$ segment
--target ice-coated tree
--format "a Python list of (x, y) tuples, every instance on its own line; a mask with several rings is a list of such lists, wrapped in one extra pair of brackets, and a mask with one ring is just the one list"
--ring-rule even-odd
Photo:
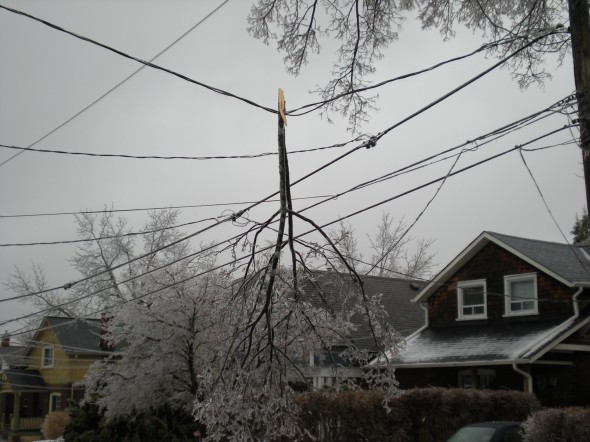
[(371, 254), (368, 263), (363, 258), (354, 228), (342, 220), (337, 227), (330, 232), (331, 237), (334, 244), (346, 261), (342, 261), (339, 255), (326, 251), (326, 255), (331, 257), (328, 262), (338, 271), (346, 271), (348, 265), (352, 267), (360, 274), (368, 274), (380, 276), (410, 278), (425, 278), (429, 276), (434, 265), (435, 254), (432, 250), (434, 239), (422, 238), (417, 239), (410, 235), (408, 226), (402, 218), (396, 222), (389, 212), (383, 212), (379, 223), (376, 227), (376, 233), (372, 235), (367, 235)]
[[(495, 0), (491, 1), (473, 0), (256, 0), (248, 16), (249, 32), (266, 43), (276, 38), (288, 72), (297, 76), (308, 62), (310, 54), (320, 52), (322, 39), (335, 38), (339, 43), (331, 80), (317, 90), (323, 100), (327, 101), (325, 110), (337, 111), (347, 116), (353, 129), (367, 119), (369, 110), (374, 106), (376, 96), (365, 91), (375, 70), (375, 62), (383, 57), (383, 51), (398, 38), (404, 21), (415, 14), (424, 29), (437, 28), (445, 39), (452, 38), (458, 25), (463, 25), (481, 33), (486, 42), (494, 42), (486, 47), (488, 52), (501, 58), (518, 50), (523, 49), (507, 62), (514, 76), (523, 88), (534, 82), (541, 83), (550, 76), (544, 65), (545, 53), (556, 53), (561, 63), (569, 46), (569, 34), (564, 27), (568, 20), (568, 0)], [(532, 44), (535, 39), (544, 35), (546, 36)], [(581, 0), (569, 0), (575, 3)]]

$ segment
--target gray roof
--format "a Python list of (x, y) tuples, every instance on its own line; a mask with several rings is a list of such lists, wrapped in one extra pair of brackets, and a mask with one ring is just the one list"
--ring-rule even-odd
[[(417, 304), (410, 301), (416, 295), (424, 282), (414, 280), (373, 276), (362, 276), (363, 285), (367, 298), (380, 294), (384, 308), (388, 315), (388, 323), (403, 336), (408, 336), (424, 325), (425, 321), (425, 311)], [(354, 285), (349, 275), (335, 272), (318, 271), (313, 273), (324, 293), (329, 308), (340, 309), (341, 295), (343, 288)], [(357, 328), (350, 337), (360, 349), (369, 349), (374, 346), (368, 323), (359, 315), (354, 315), (353, 320)], [(308, 295), (317, 289), (305, 284), (304, 289)], [(317, 296), (312, 298), (314, 304), (323, 305)]]
[(542, 319), (514, 321), (508, 326), (499, 322), (489, 323), (474, 322), (457, 326), (427, 328), (408, 339), (406, 348), (389, 360), (394, 366), (408, 366), (421, 367), (471, 365), (475, 363), (479, 365), (490, 365), (533, 362), (553, 346), (590, 321), (590, 316), (586, 315), (574, 321), (565, 321), (558, 319)]
[(92, 353), (98, 354), (110, 352), (100, 347), (101, 326), (103, 322), (99, 319), (80, 319), (64, 317), (48, 317), (44, 319), (47, 321), (47, 326), (51, 327), (66, 353), (74, 354), (79, 353)]
[(564, 279), (573, 283), (590, 282), (590, 246), (586, 245), (572, 245), (517, 237), (491, 232), (487, 233), (497, 239), (541, 266), (560, 276)]
[(490, 242), (495, 244), (527, 262), (538, 269), (568, 286), (590, 286), (590, 245), (573, 245), (523, 238), (491, 232), (483, 232), (474, 240), (442, 270), (432, 280), (414, 299), (414, 301), (424, 302), (444, 283)]
[(27, 358), (25, 357), (26, 347), (20, 346), (10, 346), (6, 347), (0, 347), (0, 359), (11, 368), (23, 367), (27, 367)]
[(37, 391), (46, 389), (46, 385), (39, 371), (38, 370), (18, 369), (12, 369), (6, 371), (1, 374), (2, 380), (10, 385), (12, 391)]

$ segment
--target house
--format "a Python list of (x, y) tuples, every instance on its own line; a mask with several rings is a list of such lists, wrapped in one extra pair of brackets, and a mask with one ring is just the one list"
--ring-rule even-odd
[(406, 349), (391, 358), (401, 388), (429, 386), (514, 389), (533, 393), (547, 406), (590, 405), (590, 246), (563, 244), (522, 238), (484, 231), (416, 295), (413, 301), (425, 305), (428, 313), (427, 324), (407, 339)]
[[(66, 409), (69, 400), (79, 401), (83, 396), (83, 389), (77, 385), (84, 377), (91, 364), (106, 357), (112, 352), (101, 340), (102, 323), (100, 319), (77, 319), (61, 317), (46, 317), (41, 323), (27, 347), (21, 350), (20, 359), (12, 358), (13, 363), (8, 362), (8, 368), (0, 373), (0, 439), (27, 441), (40, 439), (43, 417), (50, 412)], [(10, 348), (7, 340), (7, 347), (2, 348)]]
[[(310, 355), (301, 370), (307, 378), (309, 385), (316, 389), (333, 387), (347, 378), (361, 378), (363, 370), (361, 366), (353, 366), (341, 356), (351, 343), (358, 349), (370, 352), (376, 352), (375, 344), (372, 337), (369, 325), (362, 315), (354, 315), (351, 319), (355, 327), (348, 338), (346, 344), (333, 343), (330, 347)], [(376, 295), (381, 295), (381, 301), (388, 316), (386, 321), (400, 334), (405, 337), (419, 329), (425, 324), (425, 311), (417, 304), (411, 302), (424, 282), (415, 280), (366, 275), (362, 279), (365, 295), (370, 298)], [(337, 310), (342, 308), (343, 293), (352, 289), (353, 282), (348, 274), (326, 271), (316, 271), (314, 273), (315, 285), (308, 281), (303, 284), (303, 290), (315, 306)]]
[(11, 368), (20, 368), (26, 366), (26, 359), (24, 353), (27, 347), (21, 346), (10, 345), (10, 335), (6, 333), (2, 338), (0, 348), (0, 373), (8, 370)]

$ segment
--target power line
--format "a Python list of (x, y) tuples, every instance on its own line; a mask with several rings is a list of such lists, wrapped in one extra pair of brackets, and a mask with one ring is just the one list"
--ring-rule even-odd
[[(365, 212), (429, 186), (447, 179), (498, 158), (562, 131), (570, 127), (567, 125), (548, 132), (526, 142), (457, 170), (450, 172), (445, 175), (366, 207), (319, 226), (322, 229)], [(208, 269), (204, 271), (146, 293), (140, 296), (124, 301), (123, 304), (141, 299), (207, 274), (250, 258), (254, 254), (259, 254), (273, 247), (273, 244), (254, 251), (250, 254), (240, 257)], [(18, 318), (1, 322), (0, 326), (51, 311), (93, 296), (112, 287), (108, 287), (38, 312), (22, 316)], [(204, 252), (198, 251), (157, 268), (118, 283), (123, 284), (188, 258)], [(2, 302), (29, 297), (39, 293), (33, 293), (0, 300)], [(314, 232), (315, 228), (296, 235), (296, 239), (300, 238)], [(116, 307), (112, 306), (92, 313), (86, 317), (102, 313)], [(232, 239), (212, 245), (206, 251)], [(58, 287), (53, 289), (43, 291), (42, 293), (62, 288)], [(82, 280), (87, 280), (100, 275), (98, 274)], [(236, 235), (233, 239), (243, 235)]]
[(224, 90), (204, 83), (172, 70), (131, 55), (85, 36), (75, 33), (57, 25), (22, 11), (0, 5), (0, 8), (36, 21), (58, 31), (65, 33), (83, 41), (93, 44), (128, 59), (133, 60), (144, 65), (167, 73), (188, 82), (204, 88), (218, 94), (239, 100), (245, 103), (273, 114), (277, 114), (276, 110), (259, 104), (249, 99), (245, 98)]
[[(526, 45), (520, 48), (481, 73), (417, 111), (373, 137), (311, 172), (299, 179), (291, 183), (291, 187), (312, 176), (362, 148), (370, 148), (375, 146), (377, 141), (394, 129), (409, 121), (427, 110), (435, 106), (456, 93), (484, 76), (488, 73), (497, 68), (523, 50), (527, 47), (548, 36), (558, 31), (553, 31), (531, 41)], [(195, 236), (218, 225), (231, 219), (235, 219), (235, 215), (227, 218), (188, 236), (182, 238), (151, 253), (155, 253), (166, 248)], [(69, 288), (76, 284), (91, 279), (107, 272), (112, 271), (146, 256), (147, 255), (137, 257), (125, 263), (120, 264), (113, 268), (84, 278), (78, 281), (67, 284), (62, 288)], [(409, 194), (409, 191), (394, 197), (390, 198), (349, 215), (351, 217), (376, 207), (404, 195)], [(63, 287), (57, 287), (19, 296), (3, 300), (20, 299), (56, 290)], [(277, 195), (277, 191), (240, 212), (240, 216), (248, 210)], [(439, 181), (443, 178), (439, 178), (416, 188), (412, 191), (418, 190)], [(483, 162), (480, 162), (455, 172), (447, 176), (451, 176), (474, 167)], [(484, 162), (519, 148), (523, 146), (517, 146), (510, 150), (492, 157)]]
[(316, 110), (332, 102), (349, 95), (361, 93), (370, 90), (379, 88), (391, 83), (423, 74), (434, 70), (445, 65), (468, 58), (481, 52), (486, 51), (498, 46), (512, 43), (516, 38), (506, 38), (493, 42), (487, 43), (468, 53), (445, 60), (429, 67), (388, 79), (369, 86), (363, 87), (339, 94), (328, 99), (308, 104), (292, 110), (288, 112), (288, 115), (295, 116), (299, 116), (307, 114)]
[[(229, 202), (205, 204), (170, 206), (151, 207), (145, 208), (113, 209), (92, 210), (80, 211), (58, 212), (35, 213), (29, 214), (0, 215), (0, 219), (5, 218), (39, 217), (50, 216), (79, 215), (90, 214), (98, 214), (106, 212), (113, 213), (127, 212), (144, 211), (155, 211), (171, 209), (203, 208), (208, 207), (217, 207), (243, 205), (248, 205), (256, 203), (256, 201), (241, 201), (239, 202)], [(293, 198), (293, 200), (304, 200), (329, 197), (331, 195), (319, 195), (315, 196)], [(264, 201), (265, 203), (278, 202), (278, 199), (269, 199)]]
[(74, 244), (88, 242), (96, 242), (109, 239), (114, 239), (140, 235), (145, 235), (188, 226), (208, 221), (217, 221), (217, 218), (207, 218), (199, 220), (171, 226), (169, 226), (150, 230), (114, 235), (107, 235), (94, 238), (90, 238), (73, 240), (49, 241), (45, 242), (14, 243), (6, 243), (0, 244), (0, 247), (13, 247), (17, 246), (21, 247), (26, 246), (54, 245)]
[[(170, 156), (148, 155), (114, 154), (108, 154), (73, 151), (68, 151), (53, 149), (35, 149), (30, 147), (23, 147), (11, 145), (0, 144), (0, 147), (14, 150), (27, 151), (39, 153), (45, 153), (66, 155), (105, 158), (137, 159), (142, 160), (150, 159), (165, 160), (196, 160), (200, 161), (211, 160), (244, 159), (256, 159), (269, 156), (276, 156), (279, 152), (267, 152), (245, 155), (227, 155), (205, 156)], [(341, 147), (361, 140), (364, 136), (362, 135), (345, 142), (321, 147), (297, 150), (288, 153), (293, 154), (308, 153)], [(5, 161), (7, 162), (18, 155), (18, 154)]]
[(443, 101), (470, 85), (504, 64), (524, 50), (529, 47), (551, 35), (565, 32), (563, 31), (559, 31), (560, 28), (554, 28), (553, 30), (535, 38), (529, 41), (524, 45), (497, 62), (493, 65), (447, 93), (403, 119), (374, 136), (373, 140), (375, 143), (388, 133), (407, 122)]
[[(110, 89), (75, 114), (31, 144), (27, 147), (1, 163), (0, 162), (0, 167), (7, 163), (21, 154), (26, 150), (31, 150), (31, 148), (57, 131), (63, 127), (100, 101), (108, 95), (126, 82), (146, 67), (146, 65), (142, 65), (141, 67), (125, 78)], [(170, 44), (149, 60), (151, 62), (155, 60), (180, 41), (225, 5), (230, 0), (225, 0), (217, 7), (202, 19), (182, 34)], [(4, 7), (1, 4), (0, 7)]]

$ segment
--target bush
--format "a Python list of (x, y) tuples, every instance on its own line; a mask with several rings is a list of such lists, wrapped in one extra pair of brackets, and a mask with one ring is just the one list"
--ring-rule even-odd
[(525, 432), (524, 442), (558, 442), (581, 441), (590, 441), (590, 408), (570, 407), (558, 409), (557, 408), (538, 411), (528, 418), (523, 425)]
[(69, 422), (69, 416), (66, 412), (62, 411), (55, 411), (57, 412), (52, 412), (46, 415), (43, 424), (43, 433), (45, 438), (50, 439), (56, 439), (64, 434), (64, 431)]

